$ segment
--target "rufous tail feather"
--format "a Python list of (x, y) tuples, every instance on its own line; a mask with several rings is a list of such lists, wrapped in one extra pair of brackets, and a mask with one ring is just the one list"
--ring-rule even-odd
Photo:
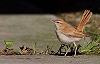
[(79, 24), (77, 28), (78, 31), (83, 31), (84, 26), (89, 20), (91, 18), (92, 12), (89, 11), (91, 10), (85, 10), (81, 19)]

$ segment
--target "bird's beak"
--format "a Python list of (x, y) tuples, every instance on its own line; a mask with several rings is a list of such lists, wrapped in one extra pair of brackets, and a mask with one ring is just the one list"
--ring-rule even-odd
[(56, 21), (54, 20), (49, 20), (54, 23)]

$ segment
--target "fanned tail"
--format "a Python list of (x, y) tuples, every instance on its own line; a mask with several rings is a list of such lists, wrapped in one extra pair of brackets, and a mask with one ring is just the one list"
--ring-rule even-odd
[(89, 20), (91, 18), (92, 12), (89, 11), (91, 10), (85, 10), (81, 19), (79, 24), (77, 28), (78, 31), (83, 31), (84, 26)]

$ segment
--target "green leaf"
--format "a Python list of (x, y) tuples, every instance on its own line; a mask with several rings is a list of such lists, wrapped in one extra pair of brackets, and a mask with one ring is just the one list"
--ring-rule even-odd
[(97, 45), (96, 44), (100, 41), (100, 36), (95, 42), (93, 41), (88, 44), (87, 45), (87, 46), (83, 48), (82, 46), (80, 52), (83, 53), (87, 53), (91, 52), (93, 47)]
[(12, 46), (13, 46), (14, 42), (15, 41), (5, 41), (6, 46), (9, 48)]
[(89, 43), (86, 47), (81, 50), (81, 52), (90, 52), (92, 48), (96, 45), (96, 43), (92, 41), (92, 42)]
[(96, 41), (95, 43), (98, 43), (100, 40), (100, 36)]
[(96, 44), (93, 40), (92, 42), (90, 42), (86, 48), (88, 49), (92, 49)]

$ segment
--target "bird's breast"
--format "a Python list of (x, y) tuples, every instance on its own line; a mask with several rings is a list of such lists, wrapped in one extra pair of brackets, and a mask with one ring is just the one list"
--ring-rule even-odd
[(63, 33), (57, 32), (57, 36), (60, 41), (65, 43), (69, 43), (78, 41), (82, 39), (83, 38), (78, 38), (70, 36), (64, 35)]

